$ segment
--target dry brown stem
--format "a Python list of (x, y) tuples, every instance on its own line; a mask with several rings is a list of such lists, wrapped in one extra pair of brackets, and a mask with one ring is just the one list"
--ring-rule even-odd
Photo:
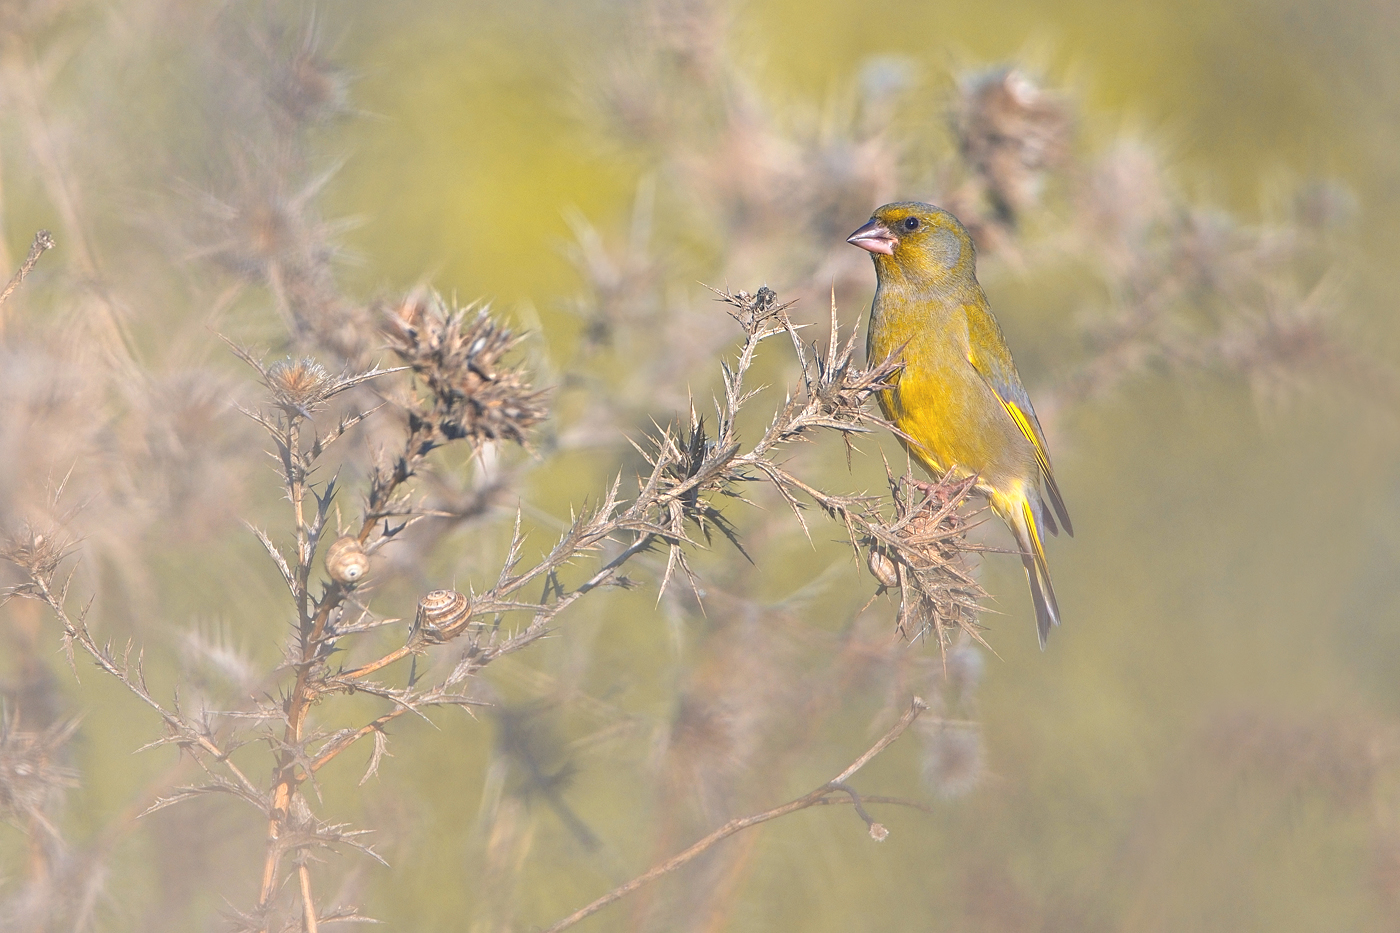
[(680, 868), (724, 839), (746, 829), (813, 806), (828, 805), (834, 802), (833, 794), (843, 793), (866, 821), (873, 839), (881, 842), (888, 834), (883, 826), (870, 820), (861, 808), (860, 799), (844, 783), (897, 739), (928, 707), (921, 698), (915, 697), (906, 712), (875, 744), (834, 778), (803, 796), (763, 812), (732, 820), (686, 849), (547, 928), (543, 933), (559, 933), (662, 876)]
[[(31, 272), (44, 252), (53, 248), (55, 244), (52, 234), (45, 230), (39, 230), (24, 261), (0, 294), (0, 306), (5, 302)], [(3, 331), (3, 318), (0, 318), (0, 331)]]
[[(897, 369), (888, 360), (866, 370), (854, 365), (855, 336), (842, 339), (833, 306), (831, 338), (824, 349), (806, 346), (773, 292), (762, 288), (756, 295), (720, 293), (746, 334), (735, 365), (725, 365), (714, 436), (693, 410), (688, 422), (659, 431), (641, 448), (651, 467), (630, 503), (620, 499), (620, 476), (595, 506), (576, 518), (544, 558), (522, 569), (519, 522), (495, 586), (469, 595), (437, 591), (435, 611), (457, 607), (443, 620), (421, 608), (405, 644), (346, 670), (327, 663), (339, 645), (378, 627), (374, 619), (346, 624), (345, 611), (359, 581), (327, 582), (318, 597), (312, 593), (312, 575), (339, 485), (336, 478), (317, 486), (311, 479), (326, 452), (379, 409), (343, 414), (328, 431), (316, 419), (339, 396), (397, 371), (377, 368), (335, 375), (308, 357), (265, 364), (241, 347), (234, 351), (256, 370), (268, 393), (269, 409), (244, 411), (269, 434), (291, 512), (292, 541), (288, 555), (267, 534), (254, 530), (288, 589), (297, 618), (285, 665), (295, 675), (280, 703), (261, 702), (250, 713), (227, 714), (221, 734), (211, 722), (155, 700), (138, 665), (116, 657), (93, 640), (83, 620), (67, 615), (67, 583), (55, 589), (54, 577), (68, 553), (60, 538), (32, 532), (12, 543), (6, 554), (30, 576), (13, 594), (43, 599), (62, 622), (70, 656), (75, 645), (161, 715), (170, 742), (190, 752), (208, 776), (203, 785), (181, 787), (157, 800), (151, 809), (209, 793), (231, 794), (255, 806), (268, 820), (258, 903), (248, 916), (247, 929), (269, 930), (283, 884), (281, 866), (288, 855), (296, 859), (296, 891), (305, 925), (316, 923), (307, 858), (311, 849), (343, 844), (375, 854), (343, 828), (313, 819), (303, 788), (322, 768), (363, 738), (374, 736), (376, 746), (366, 777), (375, 772), (386, 745), (386, 725), (406, 714), (479, 702), (463, 689), (473, 676), (497, 658), (522, 650), (550, 632), (558, 615), (590, 592), (626, 583), (620, 572), (634, 557), (661, 546), (669, 553), (660, 583), (663, 591), (677, 570), (694, 582), (686, 551), (716, 531), (738, 547), (737, 529), (711, 500), (718, 495), (741, 500), (739, 486), (762, 479), (776, 489), (806, 530), (805, 499), (842, 524), (854, 546), (873, 541), (909, 572), (906, 590), (929, 605), (944, 586), (968, 587), (960, 525), (930, 533), (953, 515), (967, 489), (940, 486), (942, 509), (927, 514), (907, 504), (891, 523), (872, 497), (827, 494), (773, 459), (786, 446), (828, 430), (849, 437), (881, 423), (865, 406)], [(360, 533), (366, 555), (380, 550), (425, 513), (403, 490), (435, 447), (459, 441), (475, 446), (502, 438), (520, 440), (539, 415), (538, 394), (501, 356), (515, 341), (486, 317), (448, 310), (434, 297), (414, 305), (412, 317), (394, 311), (395, 349), (426, 393), (403, 395), (408, 417), (402, 452), (371, 473)], [(743, 445), (736, 428), (741, 408), (758, 394), (744, 384), (762, 342), (780, 334), (790, 338), (802, 375), (753, 444)], [(394, 707), (362, 725), (323, 735), (308, 724), (311, 707), (331, 695), (352, 692), (380, 697)], [(457, 665), (433, 681), (394, 686), (371, 678), (399, 660), (460, 640), (467, 642)], [(273, 753), (271, 784), (265, 791), (228, 757), (243, 744), (238, 719), (281, 724), (280, 735), (261, 734)], [(584, 555), (614, 548), (598, 568), (576, 584), (566, 585), (562, 572)], [(526, 616), (521, 628), (503, 629), (500, 620), (515, 613)], [(544, 587), (538, 600), (520, 598), (531, 584)], [(919, 623), (947, 635), (936, 614)], [(730, 832), (794, 809), (790, 807), (733, 827)]]

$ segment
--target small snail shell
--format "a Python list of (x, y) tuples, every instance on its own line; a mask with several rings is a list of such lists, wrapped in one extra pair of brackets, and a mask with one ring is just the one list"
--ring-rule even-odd
[(443, 641), (456, 635), (470, 618), (472, 610), (471, 602), (464, 594), (451, 590), (433, 590), (420, 599), (412, 631), (417, 632), (421, 631), (428, 640), (436, 642)]
[(370, 561), (358, 538), (352, 535), (345, 535), (335, 540), (329, 547), (325, 556), (325, 567), (331, 578), (337, 582), (348, 586), (357, 583), (368, 572)]
[(892, 588), (899, 586), (899, 578), (896, 566), (893, 560), (883, 552), (872, 548), (869, 553), (868, 566), (871, 573), (883, 587)]

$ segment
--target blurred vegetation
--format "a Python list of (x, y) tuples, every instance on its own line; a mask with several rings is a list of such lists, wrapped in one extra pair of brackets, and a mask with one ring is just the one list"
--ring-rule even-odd
[[(435, 367), (399, 323), (482, 299), (526, 342), (453, 371), (509, 387), (507, 401), (471, 416), (435, 408), (437, 448), (406, 485), (418, 520), (375, 552), (366, 584), (337, 592), (369, 610), (359, 648), (320, 658), (327, 673), (415, 647), (385, 670), (386, 690), (327, 696), (306, 714), (326, 733), (363, 726), (473, 658), (448, 629), (408, 628), (429, 590), (492, 593), (521, 517), (521, 567), (537, 567), (578, 516), (594, 515), (619, 470), (628, 502), (660, 432), (693, 437), (692, 406), (711, 430), (745, 332), (703, 286), (776, 292), (806, 340), (824, 347), (832, 301), (844, 332), (861, 329), (874, 278), (865, 255), (841, 242), (882, 201), (915, 197), (950, 206), (978, 236), (981, 276), (1044, 423), (1079, 537), (1050, 544), (1065, 625), (1039, 654), (1018, 560), (991, 552), (972, 561), (985, 599), (979, 636), (905, 638), (848, 530), (805, 496), (800, 521), (775, 485), (740, 484), (752, 506), (713, 487), (685, 508), (719, 510), (658, 599), (675, 535), (625, 565), (626, 585), (596, 589), (457, 686), (471, 708), (393, 719), (384, 758), (359, 741), (303, 788), (307, 809), (332, 833), (363, 829), (388, 867), (338, 843), (304, 863), (323, 917), (352, 910), (418, 931), (542, 929), (726, 822), (806, 793), (852, 762), (920, 695), (933, 709), (853, 780), (862, 792), (914, 800), (928, 809), (867, 805), (891, 835), (878, 845), (847, 806), (817, 808), (738, 835), (579, 929), (1396, 930), (1400, 913), (1400, 479), (1396, 381), (1400, 234), (1400, 12), (1385, 2), (947, 5), (705, 0), (336, 7), (166, 1), (0, 0), (0, 270), (16, 270), (41, 227), (56, 240), (0, 311), (0, 521), (21, 564), (74, 570), (66, 611), (116, 660), (131, 640), (153, 699), (190, 717), (173, 728), (79, 652), (70, 671), (59, 623), (38, 601), (11, 598), (0, 611), (5, 706), (0, 749), (0, 929), (300, 929), (298, 859), (289, 855), (260, 914), (268, 817), (227, 794), (137, 814), (202, 778), (191, 753), (147, 744), (203, 722), (257, 739), (228, 758), (267, 791), (283, 733), (229, 711), (273, 710), (293, 691), (297, 612), (250, 524), (289, 554), (294, 524), (267, 433), (237, 411), (327, 407), (317, 424), (385, 405), (338, 443), (310, 479), (342, 486), (324, 519), (337, 532), (375, 512), (373, 469), (402, 448)], [(836, 497), (889, 496), (885, 462), (903, 472), (898, 443), (878, 430), (853, 442), (819, 433), (774, 461)], [(733, 436), (752, 446), (803, 373), (781, 332), (757, 356)], [(552, 605), (637, 540), (621, 536), (555, 569), (560, 589), (527, 594)], [(306, 356), (326, 367), (292, 402), (279, 360)], [(336, 391), (334, 379), (378, 365), (416, 367)], [(972, 531), (974, 545), (1009, 546), (994, 521)], [(251, 369), (219, 337), (250, 350)]]

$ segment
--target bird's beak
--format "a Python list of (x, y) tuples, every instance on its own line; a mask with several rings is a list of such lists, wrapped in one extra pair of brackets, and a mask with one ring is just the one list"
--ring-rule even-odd
[(894, 248), (899, 242), (889, 229), (875, 220), (871, 220), (848, 237), (847, 242), (873, 253), (892, 255)]

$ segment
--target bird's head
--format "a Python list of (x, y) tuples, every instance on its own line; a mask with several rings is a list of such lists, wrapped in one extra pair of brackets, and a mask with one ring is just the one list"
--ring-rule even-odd
[(867, 223), (852, 234), (846, 241), (870, 252), (881, 275), (893, 272), (925, 281), (940, 281), (973, 273), (975, 266), (974, 248), (968, 232), (951, 213), (932, 205), (918, 202), (896, 202), (878, 208)]

